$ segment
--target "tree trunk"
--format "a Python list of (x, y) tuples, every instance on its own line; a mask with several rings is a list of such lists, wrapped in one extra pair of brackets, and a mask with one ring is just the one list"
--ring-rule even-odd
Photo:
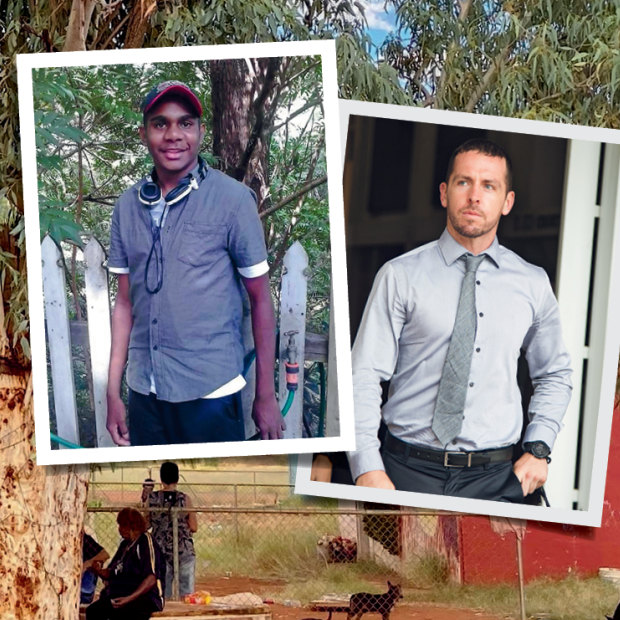
[(46, 467), (36, 466), (34, 460), (34, 423), (32, 411), (31, 382), (23, 375), (0, 375), (0, 445), (1, 449), (0, 480), (0, 617), (18, 620), (61, 620), (77, 618), (78, 610), (81, 552), (81, 538), (88, 480), (88, 466)]
[(278, 85), (277, 77), (281, 62), (279, 58), (261, 59), (249, 64), (242, 60), (226, 60), (213, 62), (211, 72), (212, 86), (213, 138), (212, 152), (222, 161), (221, 169), (238, 180), (242, 181), (254, 190), (262, 209), (268, 205), (269, 182), (268, 169), (268, 141), (264, 138), (270, 127)]
[(82, 51), (86, 50), (86, 39), (91, 19), (96, 4), (96, 0), (73, 0), (66, 35), (63, 51)]
[(157, 8), (157, 4), (154, 0), (150, 2), (135, 2), (131, 10), (124, 42), (124, 48), (141, 48), (149, 28), (149, 17)]
[(212, 91), (213, 133), (213, 154), (219, 158), (221, 162), (220, 169), (233, 177), (238, 163), (248, 141), (250, 130), (249, 118), (251, 102), (251, 83), (247, 68), (243, 60), (222, 60), (213, 62), (211, 69)]

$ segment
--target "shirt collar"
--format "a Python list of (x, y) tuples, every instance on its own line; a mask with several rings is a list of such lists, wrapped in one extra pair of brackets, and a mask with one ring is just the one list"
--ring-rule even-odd
[[(468, 250), (455, 240), (445, 228), (438, 241), (438, 246), (443, 258), (447, 265), (451, 265), (461, 257), (464, 253), (468, 253)], [(497, 267), (500, 267), (499, 250), (499, 243), (496, 236), (490, 247), (486, 249), (483, 253), (490, 258)]]

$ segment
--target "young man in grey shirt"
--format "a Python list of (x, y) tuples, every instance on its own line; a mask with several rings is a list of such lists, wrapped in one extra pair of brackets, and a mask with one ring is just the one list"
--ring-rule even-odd
[[(488, 140), (471, 140), (455, 150), (449, 163), (446, 180), (440, 187), (441, 204), (447, 210), (447, 226), (440, 238), (386, 263), (377, 274), (353, 349), (353, 378), (357, 451), (348, 454), (353, 477), (357, 485), (503, 501), (520, 502), (545, 483), (552, 448), (571, 395), (570, 360), (562, 339), (558, 306), (546, 273), (497, 243), (496, 232), (501, 216), (509, 213), (514, 203), (511, 162), (502, 148)], [(520, 391), (517, 382), (517, 362), (522, 349), (525, 353), (534, 390), (528, 411), (529, 420), (523, 440), (524, 454), (513, 463), (516, 444), (521, 439), (523, 416)], [(390, 382), (388, 401), (381, 407), (381, 380)], [(377, 435), (381, 419), (386, 423), (387, 431), (382, 447)]]
[[(252, 414), (263, 439), (281, 438), (285, 426), (276, 401), (274, 383), (275, 321), (269, 286), (265, 244), (254, 195), (249, 188), (205, 164), (198, 154), (204, 134), (201, 101), (187, 85), (172, 80), (158, 85), (149, 92), (142, 103), (143, 122), (139, 133), (154, 162), (153, 172), (124, 193), (117, 202), (112, 219), (109, 271), (118, 275), (118, 291), (112, 318), (112, 341), (107, 398), (108, 409), (107, 428), (117, 445), (140, 445), (241, 440), (245, 438), (239, 391), (243, 387), (242, 284), (248, 292), (256, 352), (256, 392)], [(129, 393), (127, 425), (125, 406), (120, 396), (121, 380), (126, 362)]]

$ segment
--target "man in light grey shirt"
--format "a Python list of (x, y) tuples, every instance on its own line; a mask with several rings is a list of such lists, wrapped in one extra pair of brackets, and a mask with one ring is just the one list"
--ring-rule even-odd
[[(500, 146), (485, 140), (470, 140), (455, 150), (449, 163), (445, 182), (440, 185), (441, 203), (447, 211), (447, 227), (439, 239), (387, 262), (377, 274), (353, 349), (353, 378), (357, 451), (348, 454), (352, 473), (357, 485), (505, 501), (520, 502), (545, 483), (550, 453), (571, 395), (570, 362), (561, 334), (558, 306), (545, 271), (528, 263), (498, 243), (496, 233), (500, 217), (509, 213), (514, 203), (510, 159)], [(467, 344), (467, 367), (457, 430), (446, 444), (437, 437), (437, 398), (447, 359), (464, 278), (466, 254), (483, 257), (474, 275), (473, 348)], [(534, 390), (528, 411), (529, 420), (522, 443), (523, 454), (516, 459), (516, 444), (521, 440), (523, 420), (521, 396), (517, 381), (517, 365), (521, 350), (525, 353)], [(380, 382), (390, 380), (388, 400), (382, 408)], [(382, 418), (388, 430), (381, 447), (378, 432)]]

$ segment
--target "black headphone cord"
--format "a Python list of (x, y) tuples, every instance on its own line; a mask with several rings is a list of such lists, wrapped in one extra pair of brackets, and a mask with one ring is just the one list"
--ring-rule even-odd
[[(164, 267), (163, 260), (163, 249), (161, 246), (161, 231), (168, 206), (166, 202), (159, 223), (156, 227), (153, 237), (153, 241), (146, 262), (144, 274), (144, 286), (148, 294), (155, 294), (159, 292), (163, 285), (163, 271)], [(157, 278), (156, 287), (151, 289), (148, 283), (148, 278), (149, 268), (154, 254), (155, 258), (156, 276)], [(157, 246), (158, 241), (161, 248), (158, 253)]]

